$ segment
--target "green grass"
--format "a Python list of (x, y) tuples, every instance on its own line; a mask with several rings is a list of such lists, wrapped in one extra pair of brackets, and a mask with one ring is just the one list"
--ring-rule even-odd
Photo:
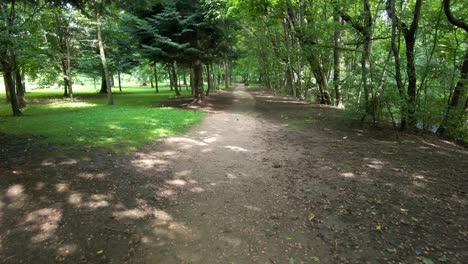
[[(116, 151), (125, 151), (134, 150), (148, 142), (164, 137), (185, 132), (192, 125), (202, 119), (204, 113), (193, 111), (156, 107), (161, 105), (161, 101), (174, 97), (174, 93), (166, 87), (161, 88), (161, 94), (156, 94), (151, 88), (141, 87), (125, 87), (123, 93), (116, 92), (114, 96), (115, 106), (106, 106), (106, 95), (98, 95), (94, 90), (84, 89), (77, 89), (75, 101), (64, 100), (60, 90), (40, 90), (32, 91), (27, 94), (28, 100), (32, 102), (23, 111), (23, 117), (12, 117), (10, 107), (5, 104), (0, 104), (0, 133), (10, 134), (27, 137), (38, 136), (44, 143), (59, 144), (63, 148), (77, 149), (86, 148), (99, 148)], [(0, 99), (4, 101), (4, 97)]]

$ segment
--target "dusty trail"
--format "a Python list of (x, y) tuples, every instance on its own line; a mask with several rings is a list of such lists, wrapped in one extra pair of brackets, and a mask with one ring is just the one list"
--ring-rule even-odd
[(210, 114), (198, 127), (183, 137), (166, 139), (166, 144), (169, 150), (174, 152), (175, 156), (172, 179), (166, 182), (166, 190), (162, 190), (162, 195), (166, 194), (171, 201), (165, 211), (178, 223), (169, 230), (160, 230), (166, 235), (160, 245), (151, 244), (137, 256), (147, 263), (287, 263), (291, 259), (302, 260), (307, 262), (324, 257), (321, 241), (316, 234), (309, 233), (300, 219), (300, 212), (296, 212), (294, 208), (295, 201), (291, 201), (282, 179), (278, 182), (278, 178), (288, 176), (284, 172), (284, 160), (296, 158), (291, 156), (285, 157), (280, 151), (289, 148), (285, 143), (270, 141), (270, 135), (282, 129), (279, 125), (257, 117), (255, 110), (255, 100), (252, 95), (239, 88), (232, 93), (227, 93), (221, 96), (233, 97), (233, 103), (227, 109)]
[(468, 206), (467, 188), (468, 154), (466, 150), (436, 138), (407, 135), (396, 137), (391, 131), (361, 128), (343, 117), (342, 112), (260, 92), (246, 92), (243, 86), (233, 91), (221, 92), (211, 98), (207, 117), (187, 134), (152, 143), (136, 152), (125, 154), (98, 152), (81, 152), (65, 153), (34, 144), (24, 151), (21, 140), (0, 135), (2, 146), (0, 165), (0, 263), (169, 263), (423, 263), (468, 263)]

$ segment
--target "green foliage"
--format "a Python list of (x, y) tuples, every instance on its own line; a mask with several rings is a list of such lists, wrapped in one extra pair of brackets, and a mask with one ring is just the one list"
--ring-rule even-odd
[(210, 6), (214, 8), (220, 6), (213, 3), (203, 5), (193, 1), (181, 0), (171, 3), (167, 3), (159, 6), (150, 13), (138, 14), (131, 19), (135, 26), (133, 32), (141, 44), (142, 55), (151, 61), (155, 61), (167, 63), (177, 62), (177, 63), (190, 66), (194, 61), (200, 60), (206, 64), (220, 57), (230, 48), (232, 43), (228, 42), (228, 36), (221, 26), (227, 22), (221, 17), (215, 13), (209, 13), (205, 8)]

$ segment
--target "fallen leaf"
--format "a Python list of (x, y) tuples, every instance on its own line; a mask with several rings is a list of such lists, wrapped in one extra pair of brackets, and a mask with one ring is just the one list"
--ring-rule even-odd
[(312, 213), (310, 214), (308, 219), (310, 220), (308, 221), (313, 221), (315, 219), (315, 215)]

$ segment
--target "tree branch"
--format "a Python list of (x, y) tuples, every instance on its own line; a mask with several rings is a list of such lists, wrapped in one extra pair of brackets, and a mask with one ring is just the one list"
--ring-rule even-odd
[(410, 27), (409, 32), (409, 33), (413, 35), (416, 33), (421, 12), (422, 0), (417, 0), (415, 4), (414, 14), (413, 16), (413, 20)]
[(450, 9), (450, 0), (443, 0), (443, 5), (444, 11), (446, 15), (449, 22), (453, 25), (460, 28), (465, 30), (468, 34), (468, 24), (462, 21), (455, 18), (452, 13)]
[(362, 34), (364, 34), (365, 29), (363, 24), (357, 22), (348, 14), (344, 12), (344, 11), (337, 7), (335, 1), (334, 2), (333, 0), (332, 5), (334, 8), (345, 22), (349, 24), (359, 32)]

